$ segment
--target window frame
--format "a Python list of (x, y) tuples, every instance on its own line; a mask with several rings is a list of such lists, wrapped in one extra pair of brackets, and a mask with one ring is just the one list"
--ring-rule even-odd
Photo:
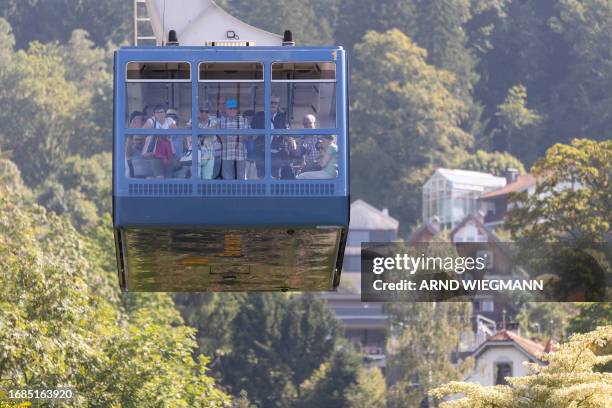
[[(142, 82), (151, 83), (176, 82), (180, 82), (184, 83), (187, 82), (192, 83), (192, 76), (191, 71), (192, 69), (191, 62), (187, 61), (135, 61), (129, 60), (125, 65), (125, 72), (124, 79), (126, 83)], [(187, 64), (189, 68), (189, 79), (128, 79), (128, 66), (133, 63), (149, 63), (153, 64), (158, 63), (171, 64), (169, 63), (183, 64)]]
[[(337, 83), (337, 65), (335, 61), (285, 61), (275, 60), (270, 63), (270, 83), (292, 83), (296, 82), (309, 83)], [(334, 79), (273, 79), (274, 65), (277, 64), (291, 64), (291, 63), (295, 64), (300, 63), (330, 63), (334, 65)]]
[[(256, 83), (265, 82), (265, 66), (264, 62), (260, 61), (198, 61), (197, 71), (198, 75), (197, 79), (197, 83)], [(201, 79), (200, 75), (201, 71), (201, 64), (212, 64), (214, 63), (223, 64), (257, 64), (261, 66), (262, 79)]]

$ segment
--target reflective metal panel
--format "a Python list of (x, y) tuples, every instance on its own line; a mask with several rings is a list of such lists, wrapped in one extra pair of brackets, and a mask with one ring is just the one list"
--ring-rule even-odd
[(126, 268), (126, 288), (131, 291), (279, 291), (283, 290), (298, 291), (324, 291), (333, 289), (336, 259), (341, 235), (341, 228), (325, 228), (277, 229), (207, 229), (203, 230), (131, 229), (122, 231)]

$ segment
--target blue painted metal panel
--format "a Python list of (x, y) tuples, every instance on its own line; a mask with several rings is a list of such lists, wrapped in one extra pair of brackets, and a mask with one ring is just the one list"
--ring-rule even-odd
[(115, 203), (117, 209), (116, 228), (144, 227), (229, 226), (309, 226), (325, 225), (348, 226), (349, 208), (348, 198), (342, 197), (117, 197)]

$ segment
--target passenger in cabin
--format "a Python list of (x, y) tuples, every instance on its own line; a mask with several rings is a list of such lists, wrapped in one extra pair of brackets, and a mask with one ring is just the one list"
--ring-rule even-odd
[(143, 112), (138, 111), (134, 111), (130, 114), (128, 127), (131, 128), (142, 128), (144, 124), (144, 116)]
[[(288, 128), (287, 116), (284, 112), (280, 111), (280, 96), (273, 94), (271, 97), (271, 103), (270, 107), (271, 119), (270, 127), (273, 129), (284, 129)], [(265, 170), (265, 142), (264, 138), (257, 138), (255, 142), (253, 159), (257, 168), (258, 178), (263, 178)], [(256, 129), (261, 129), (265, 128), (265, 114), (263, 110), (255, 114), (251, 123), (251, 128)], [(273, 175), (278, 172), (279, 167), (277, 165), (273, 170)], [(280, 140), (276, 142), (280, 144)], [(273, 157), (273, 164), (275, 159), (274, 157)]]
[(178, 112), (177, 110), (173, 108), (169, 108), (166, 112), (166, 116), (174, 120), (176, 125), (178, 126)]
[(148, 178), (153, 176), (150, 158), (144, 157), (142, 153), (145, 145), (146, 137), (145, 135), (136, 135), (132, 136), (131, 157), (131, 169), (133, 172), (129, 177), (142, 178)]
[(178, 112), (178, 118), (177, 127), (180, 128), (191, 128), (191, 109), (189, 108), (180, 108)]
[[(134, 136), (128, 136), (126, 140), (125, 153), (129, 177), (134, 177), (134, 170), (133, 166), (132, 159), (135, 153), (134, 146)], [(143, 113), (139, 111), (133, 111), (130, 115), (129, 119), (128, 128), (141, 128), (143, 125)]]
[(154, 113), (153, 117), (148, 118), (142, 128), (165, 129), (176, 128), (176, 124), (174, 120), (166, 115), (166, 110), (162, 104), (157, 104), (154, 109)]
[[(288, 128), (287, 117), (285, 113), (279, 110), (280, 100), (280, 96), (272, 94), (271, 99), (271, 104), (270, 108), (271, 114), (271, 129), (284, 129)], [(265, 126), (265, 115), (263, 111), (260, 111), (255, 114), (251, 123), (251, 128), (256, 129), (263, 129)]]
[[(222, 143), (218, 136), (214, 135), (208, 135), (204, 136), (200, 136), (200, 149), (204, 148), (204, 156), (201, 156), (199, 161), (200, 165), (199, 174), (202, 179), (215, 179), (220, 177), (222, 158)], [(210, 103), (206, 100), (202, 100), (199, 106), (198, 115), (198, 128), (200, 129), (219, 128), (219, 123), (218, 118), (211, 112)], [(212, 160), (212, 169), (209, 173), (209, 170), (203, 171), (202, 164), (204, 164), (204, 169), (208, 169), (210, 162), (203, 163), (203, 160)], [(213, 155), (212, 159), (209, 156), (209, 151), (212, 151)]]
[(297, 142), (293, 137), (284, 135), (273, 135), (271, 143), (272, 176), (276, 178), (285, 179), (294, 179), (295, 175), (292, 167), (291, 166), (292, 160), (299, 156)]
[[(302, 165), (301, 172), (308, 172), (321, 170), (319, 163), (320, 158), (319, 137), (315, 135), (307, 135), (302, 138), (302, 144), (300, 147), (300, 155), (302, 159)], [(303, 125), (305, 129), (312, 129), (316, 128), (316, 117), (311, 114), (306, 114), (303, 119)]]
[(154, 105), (148, 104), (144, 106), (142, 111), (144, 116), (144, 120), (146, 121), (148, 119), (153, 117), (154, 115)]
[(336, 178), (338, 175), (338, 148), (334, 141), (334, 136), (330, 135), (320, 136), (320, 154), (319, 165), (321, 166), (321, 170), (317, 171), (311, 171), (302, 173), (297, 176), (298, 179), (325, 179)]
[[(222, 166), (221, 170), (223, 179), (237, 179), (242, 180), (246, 179), (246, 158), (245, 137), (237, 135), (227, 135), (222, 137)], [(219, 128), (224, 129), (249, 129), (249, 122), (242, 116), (238, 114), (238, 103), (236, 99), (228, 99), (226, 102), (226, 116), (219, 118)]]
[[(173, 136), (171, 137), (173, 147), (174, 157), (177, 162), (182, 160), (183, 156), (187, 151), (186, 146), (186, 142), (184, 136)], [(166, 111), (167, 117), (173, 120), (176, 128), (180, 128), (179, 122), (178, 111), (175, 109), (171, 108)], [(175, 174), (175, 177), (184, 178), (184, 172), (180, 170), (180, 174)], [(185, 170), (181, 168), (181, 170)]]
[(208, 101), (204, 100), (199, 104), (198, 117), (198, 128), (201, 129), (217, 128), (219, 127), (217, 118), (214, 114), (210, 112), (210, 105)]
[[(154, 178), (172, 178), (175, 170), (179, 170), (181, 166), (175, 156), (173, 144), (170, 136), (152, 135), (147, 137), (143, 152), (143, 156), (149, 158)], [(176, 128), (175, 121), (171, 118), (166, 116), (166, 111), (163, 105), (159, 104), (154, 107), (154, 116), (146, 121), (143, 128), (162, 129), (167, 129)]]

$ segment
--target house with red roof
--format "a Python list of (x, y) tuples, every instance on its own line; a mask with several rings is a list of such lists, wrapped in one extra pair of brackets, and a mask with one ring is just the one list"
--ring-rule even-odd
[(475, 349), (471, 354), (475, 361), (474, 367), (465, 380), (469, 382), (476, 382), (485, 386), (506, 384), (506, 377), (518, 377), (530, 374), (524, 363), (544, 364), (542, 357), (547, 352), (554, 351), (554, 342), (549, 342), (545, 345), (535, 340), (524, 338), (514, 331), (503, 329), (490, 336)]

